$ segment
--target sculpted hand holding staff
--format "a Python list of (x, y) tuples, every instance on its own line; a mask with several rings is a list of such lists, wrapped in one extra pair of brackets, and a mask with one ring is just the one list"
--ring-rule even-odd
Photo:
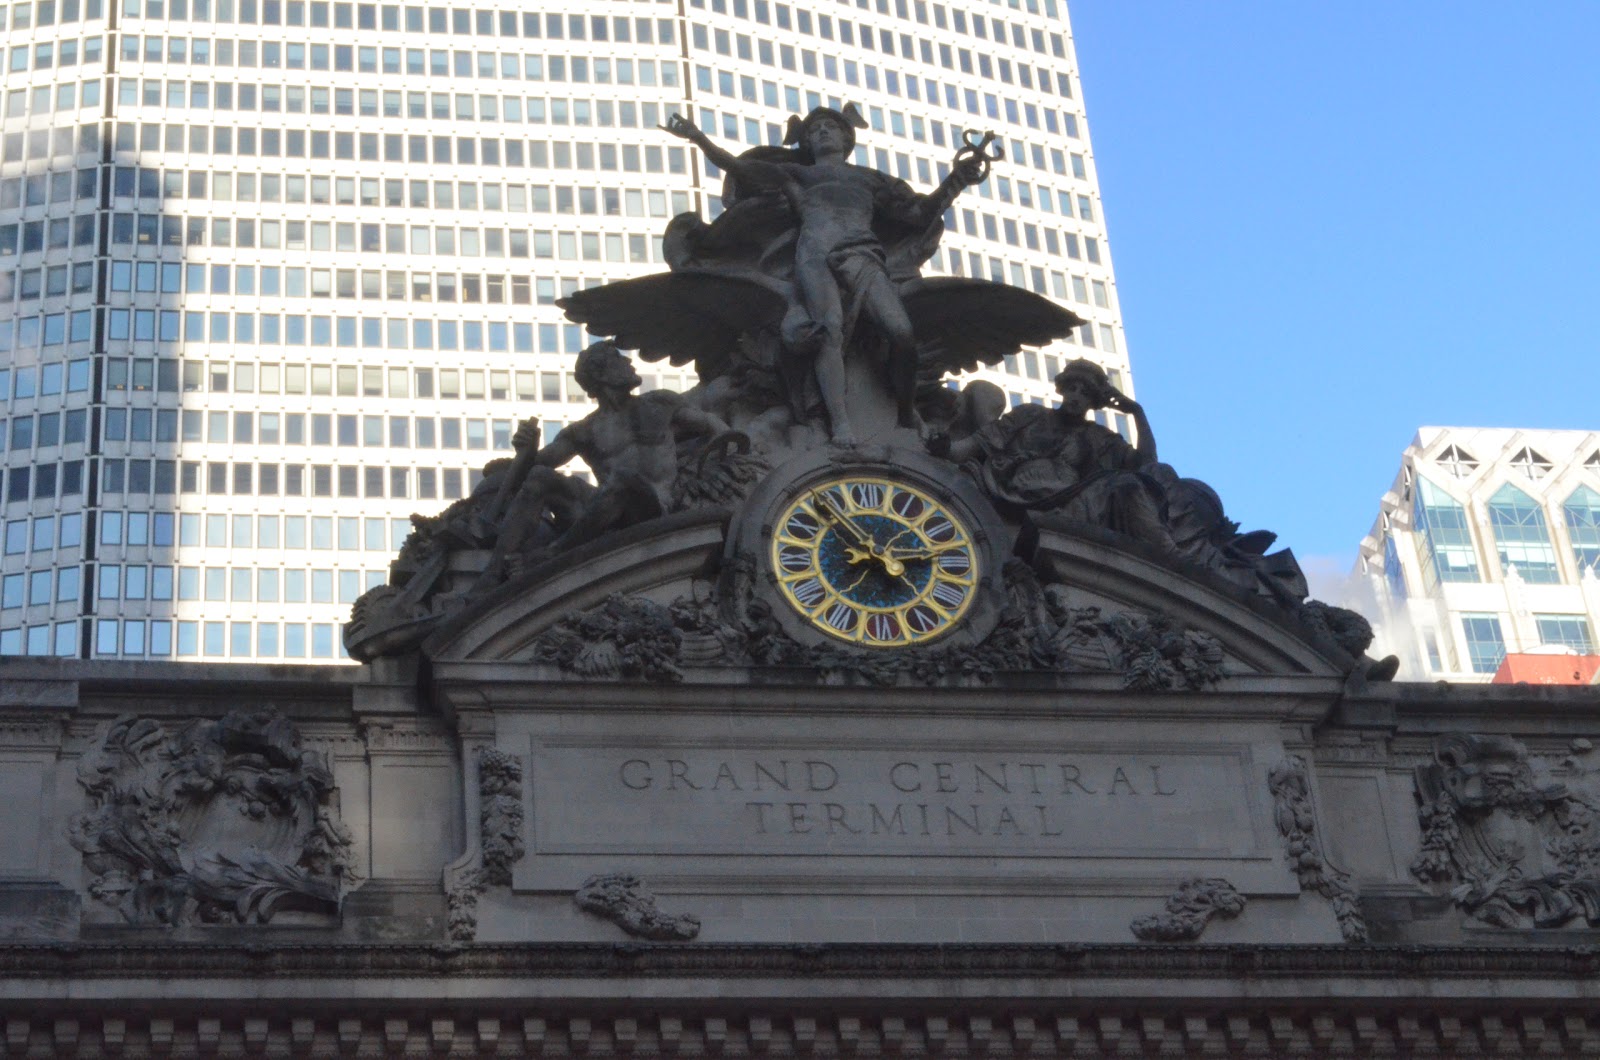
[(962, 190), (985, 179), (989, 157), (975, 144), (959, 153), (952, 171), (932, 194), (916, 194), (905, 182), (847, 160), (855, 145), (854, 129), (866, 124), (851, 104), (841, 111), (820, 107), (790, 125), (796, 162), (772, 161), (737, 156), (711, 141), (692, 121), (674, 114), (664, 129), (697, 145), (713, 164), (750, 187), (780, 190), (798, 222), (794, 266), (795, 297), (780, 327), (785, 348), (792, 355), (811, 359), (834, 443), (853, 443), (845, 398), (844, 345), (856, 320), (863, 318), (875, 326), (887, 343), (889, 375), (900, 426), (916, 429), (921, 425), (915, 405), (918, 359), (914, 329), (901, 296), (886, 267), (886, 252), (873, 224), (885, 223), (915, 230), (930, 229)]

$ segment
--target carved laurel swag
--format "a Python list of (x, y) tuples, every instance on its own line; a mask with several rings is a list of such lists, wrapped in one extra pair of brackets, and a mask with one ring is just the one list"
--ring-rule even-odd
[(579, 676), (606, 678), (628, 677), (668, 683), (682, 679), (679, 661), (682, 636), (665, 607), (646, 598), (613, 593), (598, 609), (568, 614), (540, 635), (533, 643), (533, 658)]
[(1416, 769), (1416, 796), (1424, 837), (1410, 871), (1421, 881), (1449, 885), (1449, 896), (1470, 918), (1492, 926), (1515, 929), (1600, 926), (1600, 759), (1589, 740), (1573, 740), (1570, 753), (1554, 767), (1511, 737), (1454, 733), (1436, 740), (1433, 762)]
[(277, 711), (231, 712), (222, 719), (191, 721), (172, 733), (156, 720), (127, 715), (107, 724), (78, 767), (78, 779), (92, 807), (71, 820), (68, 838), (84, 855), (90, 895), (135, 925), (177, 925), (195, 920), (212, 923), (265, 923), (284, 910), (331, 915), (338, 912), (344, 884), (353, 881), (350, 835), (339, 820), (334, 780), (322, 755), (301, 749), (297, 728)]
[(733, 559), (720, 592), (708, 591), (701, 600), (681, 598), (666, 607), (643, 597), (612, 595), (599, 608), (567, 615), (534, 640), (533, 657), (579, 676), (673, 682), (682, 680), (684, 666), (786, 666), (887, 686), (902, 683), (992, 682), (999, 672), (1107, 672), (1120, 675), (1126, 688), (1144, 691), (1199, 690), (1215, 684), (1227, 673), (1221, 644), (1208, 634), (1184, 628), (1166, 615), (1067, 607), (1058, 586), (1041, 587), (1027, 565), (1013, 560), (1005, 568), (1007, 600), (990, 635), (977, 645), (915, 647), (891, 652), (829, 644), (804, 645), (787, 633), (766, 602), (747, 591), (754, 567), (749, 560)]
[(1213, 918), (1232, 919), (1242, 913), (1247, 899), (1226, 879), (1196, 877), (1182, 882), (1166, 902), (1163, 912), (1135, 919), (1130, 925), (1131, 932), (1142, 941), (1163, 942), (1193, 941), (1199, 938)]
[(700, 931), (700, 919), (690, 914), (671, 915), (659, 910), (656, 898), (648, 889), (644, 880), (636, 875), (621, 873), (607, 873), (591, 876), (574, 895), (574, 901), (583, 910), (613, 922), (630, 935), (655, 941), (686, 941), (694, 939)]
[(1315, 813), (1306, 761), (1300, 755), (1289, 755), (1269, 773), (1269, 785), (1274, 801), (1276, 824), (1285, 841), (1291, 865), (1302, 887), (1320, 894), (1330, 902), (1343, 938), (1349, 942), (1367, 941), (1368, 931), (1359, 907), (1359, 896), (1348, 875), (1328, 865), (1316, 832)]
[(1212, 686), (1224, 676), (1224, 654), (1219, 642), (1207, 634), (1181, 627), (1167, 615), (1132, 612), (1104, 612), (1098, 606), (1061, 611), (1057, 629), (1047, 642), (1048, 656), (1058, 669), (1120, 672), (1127, 688), (1140, 691), (1199, 690)]

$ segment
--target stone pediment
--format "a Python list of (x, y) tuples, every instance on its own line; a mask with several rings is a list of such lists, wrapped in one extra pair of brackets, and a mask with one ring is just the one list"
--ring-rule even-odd
[(434, 661), (515, 662), (532, 660), (532, 643), (550, 627), (568, 616), (599, 608), (612, 595), (652, 600), (665, 606), (681, 596), (692, 596), (695, 584), (714, 572), (729, 514), (719, 509), (702, 509), (663, 518), (596, 540), (507, 582), (439, 627), (422, 645), (422, 652)]
[[(653, 675), (678, 680), (716, 680), (716, 669), (775, 666), (849, 672), (851, 654), (859, 656), (860, 672), (872, 672), (883, 650), (805, 643), (781, 630), (767, 631), (793, 649), (783, 656), (751, 650), (752, 630), (762, 610), (733, 539), (750, 512), (703, 509), (651, 521), (594, 541), (517, 576), (439, 626), (420, 648), (435, 663), (553, 664), (584, 677), (648, 676), (606, 663), (606, 649), (585, 663), (553, 642), (576, 635), (594, 649), (605, 639), (637, 638), (640, 628), (655, 627), (672, 666)], [(1131, 636), (1144, 639), (1144, 649), (1181, 666), (1186, 653), (1210, 651), (1213, 677), (1256, 676), (1343, 678), (1357, 661), (1325, 631), (1292, 619), (1202, 568), (1176, 569), (1168, 558), (1114, 533), (1084, 525), (1039, 518), (1028, 523), (1012, 556), (1001, 556), (1002, 619), (1017, 618), (1023, 629), (1001, 626), (960, 649), (965, 654), (993, 656), (984, 675), (1047, 670), (1063, 676), (1128, 672)], [(1168, 676), (1170, 687), (1208, 687), (1216, 680)], [(1017, 634), (1034, 649), (1030, 658), (1017, 654)], [(1051, 659), (1038, 658), (1053, 640), (1059, 647)], [(914, 652), (936, 653), (938, 642)]]
[[(1184, 626), (1214, 637), (1243, 671), (1263, 674), (1344, 677), (1358, 663), (1359, 653), (1353, 655), (1318, 618), (1289, 615), (1201, 566), (1174, 564), (1171, 558), (1100, 528), (1044, 518), (1032, 520), (1033, 539), (1030, 554), (1032, 567), (1043, 581), (1067, 586), (1084, 598), (1104, 597), (1106, 608), (1165, 614)], [(1311, 616), (1320, 616), (1333, 608), (1314, 607)]]

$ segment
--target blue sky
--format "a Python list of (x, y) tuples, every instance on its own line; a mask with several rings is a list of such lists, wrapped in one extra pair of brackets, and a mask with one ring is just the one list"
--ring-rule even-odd
[(1148, 410), (1164, 461), (1213, 484), (1244, 529), (1270, 528), (1310, 567), (1348, 569), (1407, 443), (1422, 424), (1600, 429), (1600, 2), (1565, 0), (1520, 5), (1355, 0), (1341, 4), (1070, 0), (1071, 18), (1138, 398)]

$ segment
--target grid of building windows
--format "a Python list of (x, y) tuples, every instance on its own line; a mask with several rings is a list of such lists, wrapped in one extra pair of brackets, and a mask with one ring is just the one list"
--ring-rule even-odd
[(1493, 674), (1507, 652), (1552, 651), (1594, 652), (1594, 627), (1600, 612), (1600, 434), (1580, 431), (1522, 431), (1502, 429), (1425, 428), (1405, 453), (1401, 469), (1370, 535), (1362, 542), (1360, 566), (1370, 588), (1378, 640), (1374, 650), (1399, 654), (1407, 677), (1468, 680)]
[[(1002, 280), (1059, 299), (1089, 321), (1064, 343), (1021, 353), (990, 374), (1016, 403), (1046, 400), (1063, 359), (1089, 354), (1129, 385), (1119, 311), (1065, 10), (1055, 0), (931, 3), (920, 0), (687, 0), (552, 0), (489, 7), (278, 0), (26, 0), (0, 5), (5, 73), (0, 99), (0, 651), (139, 657), (336, 660), (350, 600), (381, 580), (414, 510), (429, 512), (472, 490), (484, 461), (507, 451), (518, 420), (538, 414), (546, 439), (588, 410), (569, 368), (590, 337), (565, 321), (555, 301), (580, 288), (661, 269), (665, 221), (682, 211), (719, 212), (720, 179), (692, 149), (658, 131), (670, 113), (686, 113), (733, 149), (780, 141), (788, 114), (852, 100), (869, 120), (854, 159), (928, 188), (943, 177), (968, 127), (996, 130), (1008, 159), (945, 215), (946, 239), (928, 270)], [(642, 364), (645, 388), (686, 389), (696, 381), (680, 371)]]

